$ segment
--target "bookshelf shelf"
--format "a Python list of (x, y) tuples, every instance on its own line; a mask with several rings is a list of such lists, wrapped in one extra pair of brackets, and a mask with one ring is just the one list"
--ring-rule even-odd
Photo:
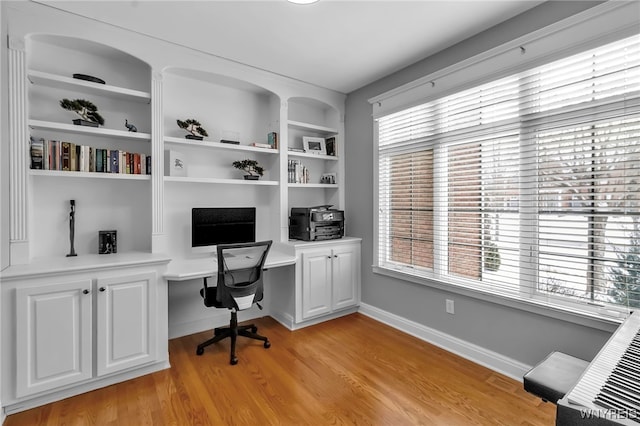
[(135, 132), (131, 132), (111, 129), (99, 128), (69, 124), (37, 120), (29, 120), (29, 127), (34, 129), (60, 131), (77, 134), (83, 134), (97, 136), (105, 136), (113, 138), (132, 140), (149, 141), (151, 140), (151, 135), (147, 133)]
[(277, 186), (279, 181), (257, 180), (226, 179), (222, 178), (211, 178), (189, 177), (164, 176), (164, 182), (189, 183), (220, 184), (246, 185), (259, 186)]
[(151, 181), (151, 175), (110, 173), (92, 172), (66, 171), (49, 170), (29, 169), (29, 175), (33, 176), (54, 177), (77, 178), (104, 179), (134, 180)]
[(184, 138), (172, 137), (164, 137), (165, 145), (174, 145), (210, 149), (215, 149), (235, 151), (257, 152), (263, 154), (279, 154), (279, 149), (270, 149), (243, 145), (227, 144), (219, 142), (209, 141), (206, 140), (200, 141), (189, 140)]
[(288, 151), (288, 156), (291, 157), (308, 158), (320, 160), (338, 161), (339, 159), (337, 156), (321, 155), (302, 152), (292, 151)]
[(299, 121), (292, 120), (288, 120), (289, 127), (297, 129), (326, 134), (327, 135), (334, 135), (340, 133), (337, 129), (329, 127), (312, 124)]
[(338, 189), (340, 185), (336, 184), (331, 184), (309, 183), (288, 183), (288, 187), (291, 188), (315, 188), (334, 189)]
[(103, 84), (95, 83), (64, 76), (33, 70), (29, 70), (27, 76), (30, 82), (34, 84), (60, 89), (69, 89), (82, 92), (87, 94), (91, 94), (119, 99), (144, 103), (150, 103), (151, 99), (150, 93)]

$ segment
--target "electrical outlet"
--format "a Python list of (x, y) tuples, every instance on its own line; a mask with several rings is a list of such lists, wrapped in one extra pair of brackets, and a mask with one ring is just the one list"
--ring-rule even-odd
[(446, 312), (450, 314), (455, 314), (454, 304), (454, 300), (450, 299), (446, 299)]

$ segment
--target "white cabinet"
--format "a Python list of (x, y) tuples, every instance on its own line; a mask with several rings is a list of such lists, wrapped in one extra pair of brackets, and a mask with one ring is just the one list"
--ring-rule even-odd
[(128, 253), (62, 258), (50, 263), (13, 266), (4, 270), (0, 278), (1, 300), (2, 395), (5, 411), (21, 410), (101, 387), (168, 367), (167, 318), (167, 283), (163, 277), (169, 259), (163, 255), (143, 253)]
[(17, 379), (16, 396), (21, 397), (89, 379), (92, 374), (92, 298), (91, 293), (92, 283), (90, 279), (32, 287), (20, 288), (16, 290), (16, 373)]
[[(96, 347), (95, 355), (97, 376), (102, 376), (154, 361), (156, 357), (156, 278), (155, 273), (148, 272), (134, 275), (110, 276), (97, 279), (94, 287), (92, 278), (16, 289), (16, 337), (17, 382), (16, 395), (22, 397), (90, 379), (93, 374), (93, 348), (92, 337), (95, 331)], [(95, 318), (91, 309), (95, 298), (96, 307)]]
[(302, 321), (355, 307), (359, 304), (360, 292), (360, 240), (351, 238), (343, 240), (326, 241), (319, 243), (296, 243), (296, 250), (299, 255), (299, 263), (297, 267), (301, 270), (296, 288), (300, 294), (300, 302), (297, 307), (297, 319)]
[(97, 311), (96, 315), (97, 325), (97, 375), (101, 376), (154, 361), (156, 357), (156, 298), (155, 273), (143, 273), (135, 275), (101, 278), (97, 280)]
[(302, 279), (301, 285), (302, 299), (302, 318), (307, 319), (319, 315), (331, 312), (332, 288), (332, 274), (331, 270), (332, 262), (332, 255), (330, 249), (323, 248), (306, 250), (301, 253)]

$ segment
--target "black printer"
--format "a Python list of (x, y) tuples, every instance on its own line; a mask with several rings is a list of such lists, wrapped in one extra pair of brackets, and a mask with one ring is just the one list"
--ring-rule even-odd
[(291, 208), (291, 215), (289, 219), (289, 238), (307, 241), (312, 241), (338, 239), (344, 237), (344, 211), (334, 209), (330, 209), (331, 205), (322, 205), (313, 207), (299, 208), (295, 207)]

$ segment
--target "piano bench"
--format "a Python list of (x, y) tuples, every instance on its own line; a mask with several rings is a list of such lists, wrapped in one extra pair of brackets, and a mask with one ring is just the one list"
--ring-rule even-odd
[(530, 370), (523, 376), (524, 388), (527, 392), (531, 393), (539, 397), (544, 401), (556, 404), (559, 399), (563, 398), (568, 391), (575, 385), (589, 364), (588, 362), (561, 352), (554, 351)]

